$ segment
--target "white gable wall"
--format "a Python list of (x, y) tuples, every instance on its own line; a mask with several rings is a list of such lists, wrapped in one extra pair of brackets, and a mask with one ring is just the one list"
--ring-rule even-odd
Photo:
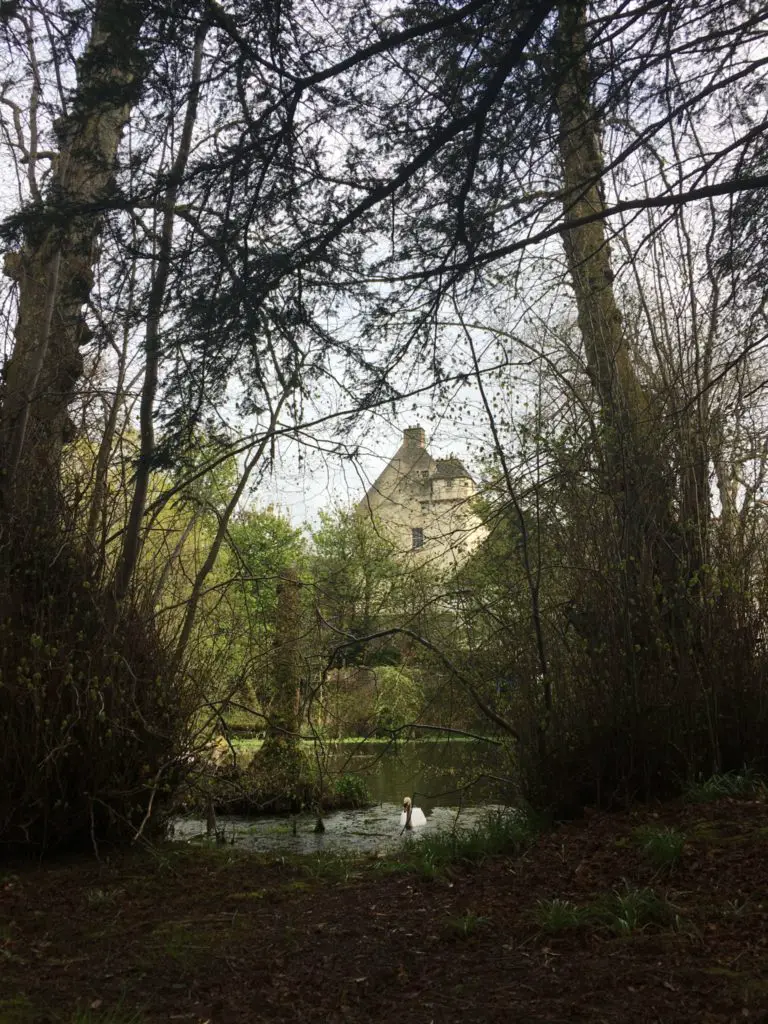
[[(471, 500), (476, 492), (475, 483), (457, 460), (434, 460), (426, 450), (424, 431), (417, 426), (406, 430), (400, 447), (358, 506), (359, 513), (373, 516), (391, 538), (402, 555), (428, 562), (438, 568), (450, 568), (464, 560), (486, 535), (486, 530), (479, 518), (471, 510)], [(414, 548), (414, 530), (422, 530), (423, 547)]]

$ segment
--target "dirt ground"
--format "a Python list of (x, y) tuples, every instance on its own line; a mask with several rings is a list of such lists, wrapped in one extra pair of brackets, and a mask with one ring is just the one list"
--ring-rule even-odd
[[(265, 859), (229, 848), (164, 848), (115, 857), (0, 868), (0, 1024), (121, 1024), (169, 1021), (217, 1024), (267, 1022), (537, 1022), (585, 1021), (591, 1024), (768, 1022), (768, 807), (765, 803), (724, 800), (714, 804), (666, 805), (621, 815), (597, 815), (542, 835), (522, 856), (455, 866), (435, 877), (382, 861)], [(544, 911), (557, 898), (576, 908), (635, 889), (651, 889), (670, 913), (666, 919), (620, 932), (595, 920), (570, 928), (544, 927)], [(654, 868), (637, 843), (637, 827), (672, 825), (687, 836), (681, 858), (671, 870)]]

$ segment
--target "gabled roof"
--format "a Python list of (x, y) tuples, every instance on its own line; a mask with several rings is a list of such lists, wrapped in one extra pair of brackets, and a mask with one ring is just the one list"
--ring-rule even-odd
[(450, 479), (467, 478), (471, 480), (471, 476), (459, 459), (454, 457), (446, 459), (440, 459), (436, 460), (436, 470), (433, 475), (433, 479)]

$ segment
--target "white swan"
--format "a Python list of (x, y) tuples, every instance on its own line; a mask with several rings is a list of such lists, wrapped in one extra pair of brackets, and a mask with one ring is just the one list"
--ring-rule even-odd
[(403, 810), (400, 817), (400, 824), (402, 828), (409, 829), (425, 825), (427, 820), (423, 812), (420, 808), (412, 806), (411, 798), (406, 796), (403, 801)]

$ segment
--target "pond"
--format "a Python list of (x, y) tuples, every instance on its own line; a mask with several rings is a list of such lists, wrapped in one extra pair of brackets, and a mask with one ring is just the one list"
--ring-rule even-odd
[[(486, 742), (442, 740), (401, 742), (396, 745), (364, 742), (339, 744), (332, 752), (331, 762), (333, 774), (353, 773), (365, 779), (375, 805), (364, 809), (329, 812), (324, 818), (325, 833), (314, 833), (314, 815), (244, 817), (219, 815), (218, 827), (227, 842), (247, 849), (288, 853), (341, 852), (389, 852), (441, 830), (473, 826), (492, 810), (504, 806), (510, 791), (486, 777), (501, 759), (496, 748)], [(205, 823), (201, 818), (177, 818), (173, 824), (173, 838), (177, 841), (205, 841)], [(403, 796), (410, 795), (428, 818), (425, 826), (404, 834), (400, 825)]]

